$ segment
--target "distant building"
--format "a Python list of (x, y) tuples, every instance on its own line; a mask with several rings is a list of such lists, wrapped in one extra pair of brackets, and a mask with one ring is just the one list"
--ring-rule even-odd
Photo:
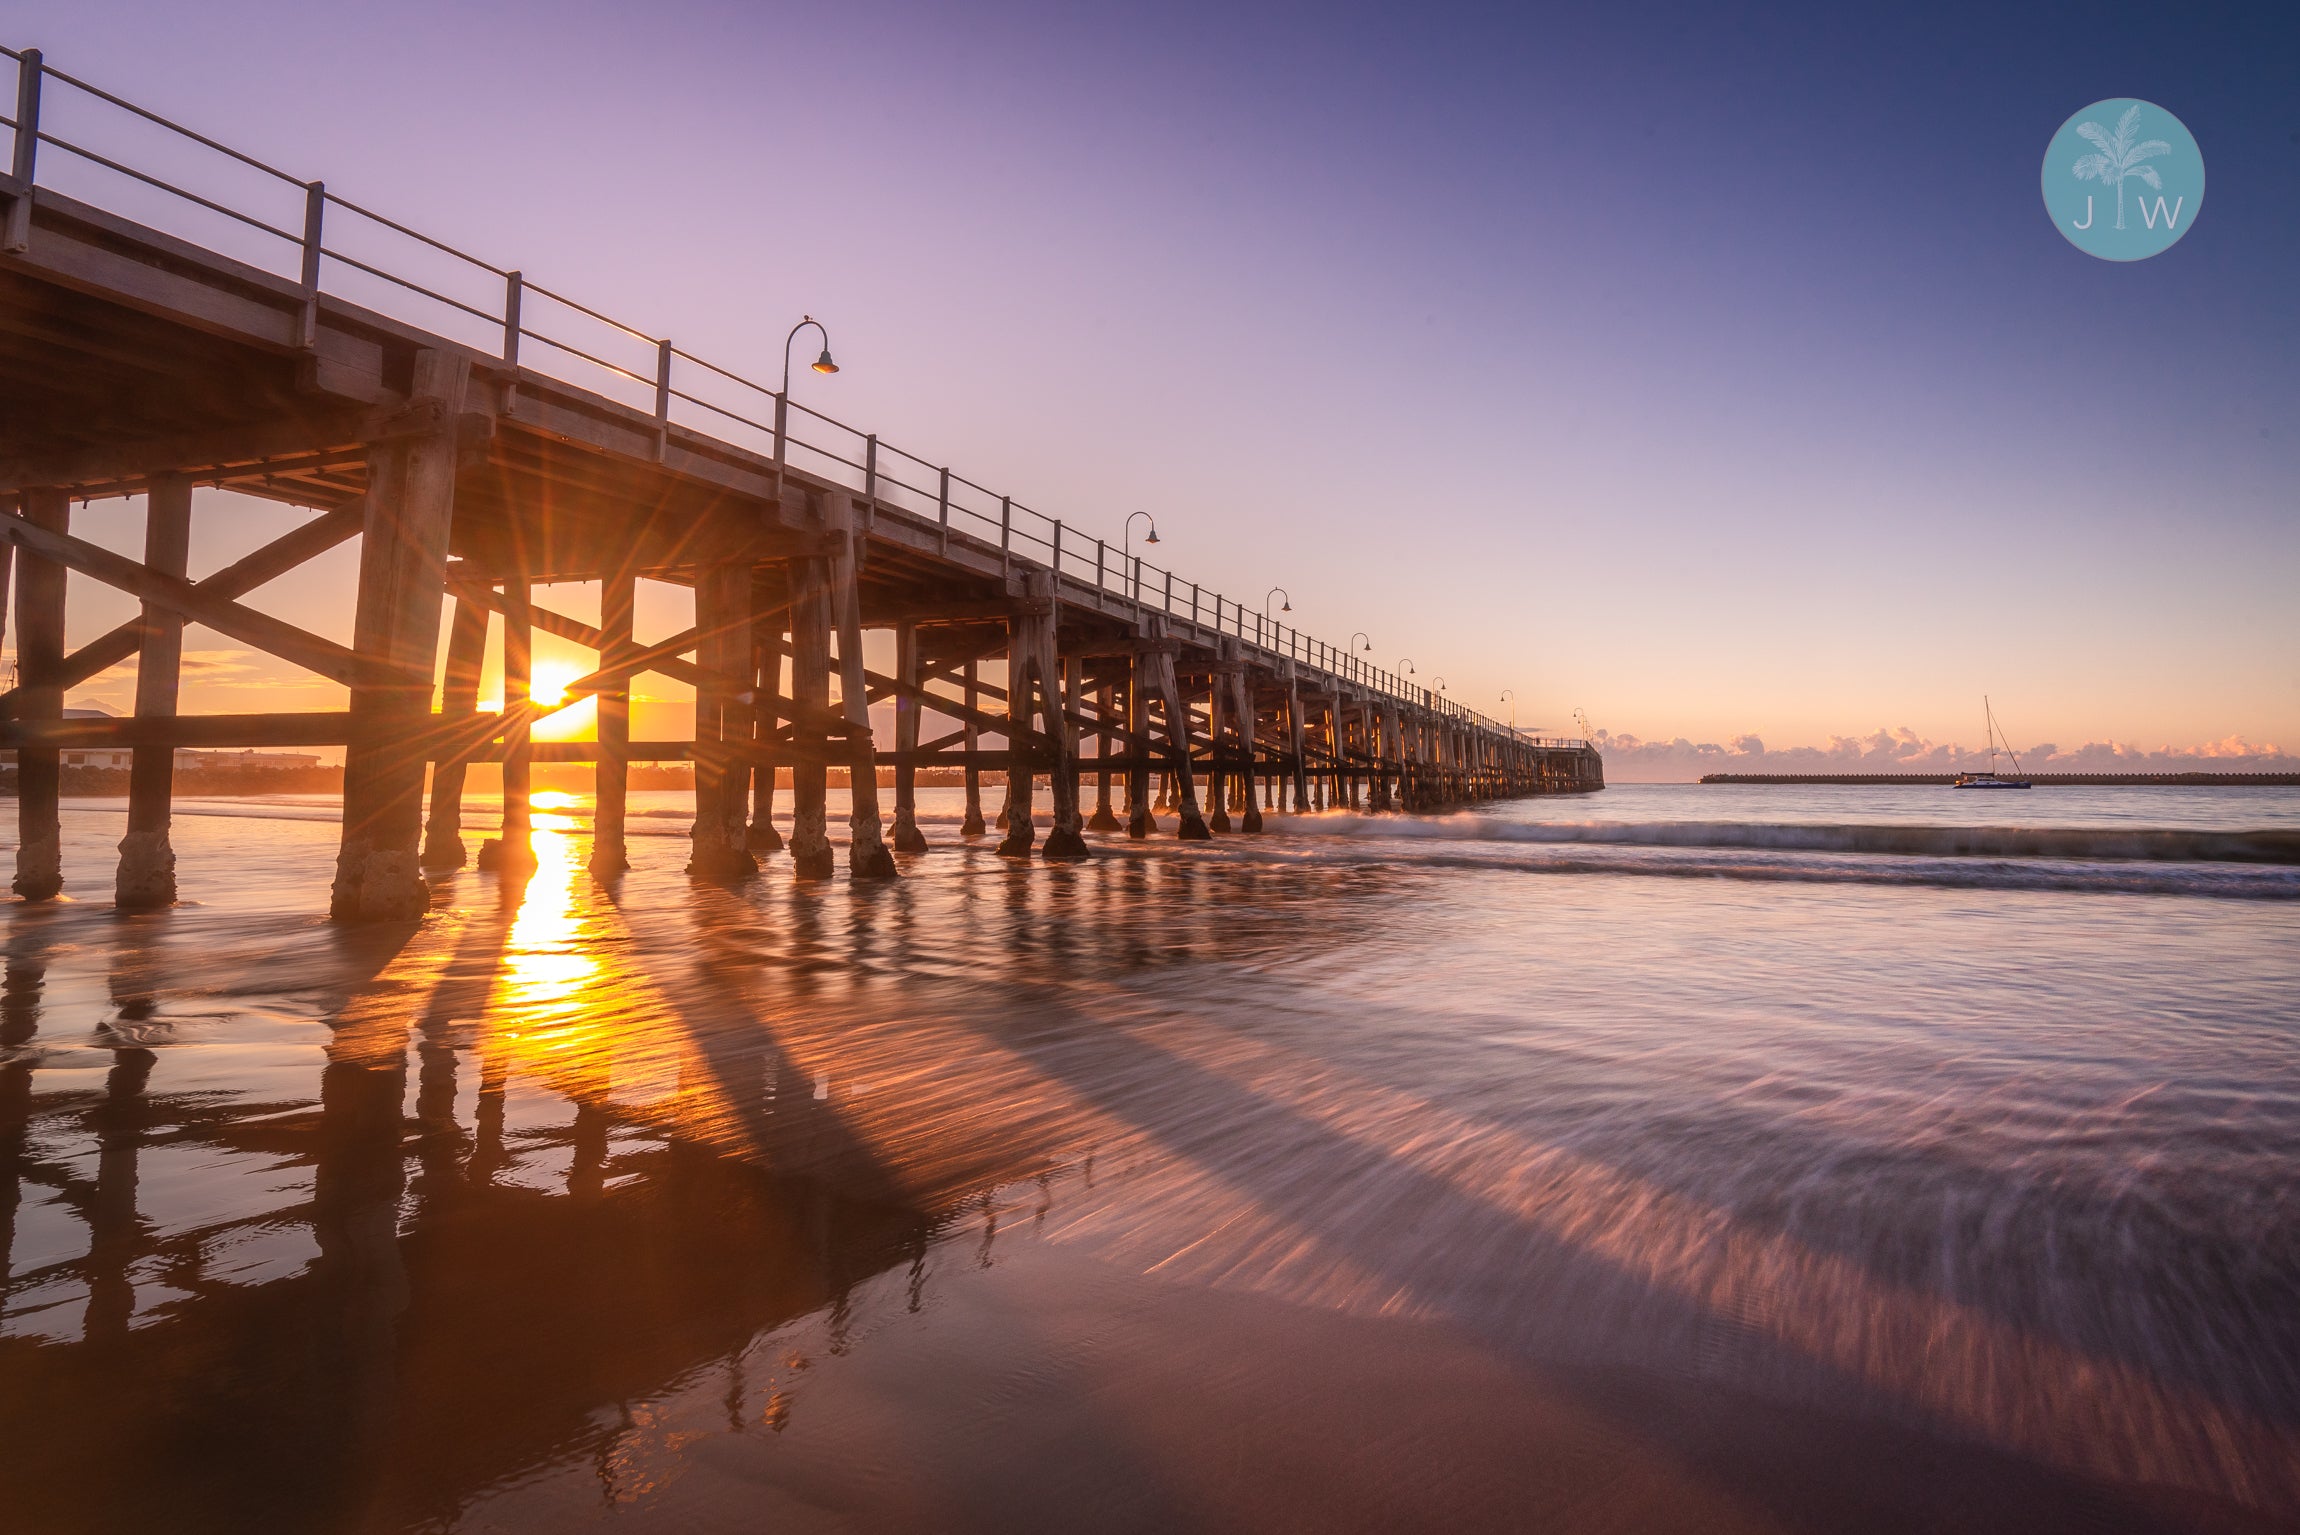
[(174, 766), (181, 771), (305, 770), (321, 767), (321, 759), (317, 754), (261, 752), (250, 749), (237, 752), (178, 749), (174, 754)]
[[(322, 766), (317, 754), (244, 751), (234, 752), (178, 748), (174, 753), (174, 767), (181, 772), (228, 772), (306, 770)], [(133, 750), (124, 746), (65, 750), (59, 753), (61, 765), (68, 767), (127, 770), (132, 764)], [(118, 717), (103, 709), (76, 707), (61, 711), (66, 720), (109, 719)], [(0, 763), (14, 764), (15, 754), (12, 750), (0, 752)]]

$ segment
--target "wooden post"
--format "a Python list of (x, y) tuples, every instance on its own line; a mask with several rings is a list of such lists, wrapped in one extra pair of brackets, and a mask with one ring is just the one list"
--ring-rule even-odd
[(1261, 834), (1264, 829), (1263, 815), (1255, 794), (1255, 752), (1257, 733), (1257, 715), (1252, 681), (1247, 671), (1241, 642), (1232, 641), (1230, 646), (1238, 668), (1225, 679), (1231, 690), (1240, 751), (1238, 781), (1243, 798), (1241, 828), (1246, 834)]
[(830, 528), (847, 534), (828, 563), (837, 623), (843, 709), (850, 727), (850, 876), (855, 880), (896, 877), (898, 871), (885, 844), (878, 802), (877, 763), (870, 736), (865, 659), (862, 648), (857, 545), (861, 536), (852, 499), (844, 491), (825, 495), (825, 521)]
[[(1175, 807), (1179, 813), (1178, 840), (1210, 840), (1211, 834), (1199, 809), (1190, 757), (1191, 719), (1177, 682), (1173, 649), (1161, 643), (1151, 655), (1152, 685), (1164, 713), (1171, 766), (1175, 784)], [(1166, 637), (1164, 619), (1152, 617), (1152, 640), (1163, 641)]]
[[(1147, 697), (1148, 692), (1149, 660), (1138, 645), (1130, 659), (1127, 687), (1127, 734), (1129, 763), (1127, 797), (1128, 808), (1127, 833), (1131, 839), (1144, 839), (1157, 829), (1151, 799)], [(1137, 640), (1144, 638), (1138, 628)]]
[(1228, 690), (1224, 670), (1229, 663), (1232, 642), (1226, 635), (1216, 641), (1217, 659), (1208, 683), (1208, 727), (1209, 753), (1206, 800), (1208, 809), (1207, 824), (1212, 831), (1225, 834), (1231, 832), (1228, 757), (1229, 749), (1225, 738), (1229, 709), (1226, 697)]
[(1294, 814), (1306, 814), (1309, 808), (1305, 750), (1305, 734), (1298, 676), (1290, 661), (1287, 667), (1287, 689), (1288, 770), (1292, 781), (1292, 809)]
[(1115, 691), (1113, 684), (1105, 680), (1096, 692), (1097, 721), (1096, 738), (1098, 770), (1096, 810), (1087, 823), (1089, 828), (1099, 831), (1115, 831), (1121, 829), (1112, 809), (1112, 773), (1108, 765), (1115, 739), (1114, 727)]
[(752, 710), (732, 696), (740, 682), (750, 675), (753, 654), (751, 639), (751, 572), (748, 562), (723, 559), (699, 567), (695, 589), (698, 670), (694, 758), (695, 814), (688, 873), (711, 882), (735, 880), (757, 871), (756, 861), (746, 849), (747, 774), (738, 777), (734, 767), (747, 755)]
[[(16, 718), (29, 723), (61, 720), (63, 692), (60, 679), (64, 654), (66, 571), (61, 565), (21, 548), (18, 552), (15, 602), (21, 703)], [(61, 755), (54, 747), (18, 748), (19, 840), (13, 890), (27, 901), (52, 900), (62, 889), (59, 800)], [(34, 525), (59, 532), (69, 531), (69, 499), (62, 489), (38, 488), (21, 492), (21, 515)]]
[(1373, 809), (1378, 810), (1398, 810), (1401, 806), (1401, 794), (1394, 794), (1394, 786), (1403, 787), (1397, 773), (1403, 773), (1405, 750), (1405, 734), (1398, 729), (1398, 708), (1393, 701), (1382, 704), (1382, 777), (1373, 779)]
[(414, 920), (428, 907), (429, 892), (418, 870), (425, 750), (448, 540), (454, 507), (456, 449), (454, 432), (469, 371), (467, 359), (426, 348), (414, 358), (411, 398), (440, 405), (442, 426), (428, 433), (376, 443), (369, 450), (369, 482), (354, 630), (355, 651), (391, 676), (351, 690), (352, 737), (346, 760), (342, 837), (330, 913), (337, 920)]
[[(442, 695), (442, 721), (476, 719), (488, 626), (488, 608), (469, 597), (456, 597), (451, 619)], [(421, 863), (425, 870), (449, 870), (463, 866), (468, 856), (461, 839), (461, 805), (467, 772), (467, 756), (461, 752), (443, 758), (433, 765), (429, 812)]]
[[(792, 670), (791, 697), (795, 705), (827, 712), (829, 692), (831, 605), (827, 559), (810, 557), (791, 563), (790, 649)], [(824, 759), (825, 743), (817, 727), (794, 720), (793, 785), (793, 829), (788, 843), (798, 878), (827, 879), (833, 871), (833, 856), (827, 833), (827, 770)]]
[(1009, 761), (1004, 804), (995, 824), (1007, 831), (996, 849), (1003, 856), (1029, 857), (1035, 841), (1032, 813), (1034, 753), (1029, 727), (1032, 674), (1027, 614), (1019, 610), (1009, 618), (1006, 710), (1009, 724), (1005, 734)]
[(975, 719), (980, 705), (978, 660), (970, 659), (965, 663), (963, 694), (968, 716), (963, 725), (965, 811), (961, 829), (961, 837), (979, 837), (986, 834), (981, 805), (981, 772), (978, 764), (979, 748), (979, 731)]
[[(116, 905), (131, 909), (164, 907), (176, 901), (175, 858), (170, 840), (173, 747), (141, 744), (133, 749), (126, 832), (120, 844), (115, 886)], [(182, 617), (147, 603), (142, 610), (135, 711), (138, 720), (172, 718), (177, 712), (183, 625)], [(179, 577), (188, 573), (192, 486), (181, 474), (154, 475), (148, 487), (145, 565), (152, 570)]]
[(919, 746), (921, 707), (915, 695), (919, 676), (918, 638), (915, 624), (904, 622), (896, 627), (896, 674), (905, 691), (898, 691), (895, 700), (896, 751), (900, 754), (896, 769), (894, 825), (892, 831), (894, 849), (905, 852), (925, 852), (928, 845), (916, 822), (916, 754)]
[(483, 840), (476, 866), (522, 880), (538, 867), (532, 844), (532, 731), (523, 709), (532, 697), (533, 622), (530, 584), (523, 578), (503, 581), (503, 741), (501, 765), (501, 823), (498, 838)]
[(773, 701), (782, 695), (782, 618), (778, 607), (773, 617), (761, 617), (771, 606), (771, 596), (755, 573), (752, 586), (752, 630), (754, 705), (750, 712), (753, 749), (756, 754), (750, 768), (751, 810), (745, 845), (751, 853), (782, 851), (783, 839), (773, 820), (777, 773), (776, 757), (769, 743), (780, 719)]
[[(587, 867), (594, 876), (609, 879), (629, 869), (626, 838), (631, 699), (631, 676), (624, 672), (596, 696), (598, 755), (595, 771), (594, 842)], [(601, 607), (602, 667), (615, 664), (634, 646), (635, 574), (627, 558), (603, 577)]]
[(1077, 658), (1060, 659), (1057, 646), (1058, 613), (1054, 597), (1060, 577), (1051, 571), (1047, 579), (1048, 609), (1039, 638), (1049, 736), (1055, 747), (1055, 759), (1050, 770), (1054, 820), (1044, 851), (1048, 858), (1086, 858), (1091, 853), (1084, 839), (1078, 735), (1073, 720), (1080, 707), (1082, 662)]

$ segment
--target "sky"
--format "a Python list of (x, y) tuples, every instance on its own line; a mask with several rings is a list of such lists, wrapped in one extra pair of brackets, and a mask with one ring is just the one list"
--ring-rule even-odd
[[(1614, 742), (1781, 750), (1902, 739), (1941, 749), (1978, 743), (1984, 692), (2023, 747), (2300, 751), (2300, 12), (2288, 6), (1778, 7), (779, 5), (78, 4), (0, 7), (0, 40), (660, 335), (763, 376), (802, 311), (827, 322), (843, 372), (799, 384), (801, 399), (1094, 534), (1150, 510), (1175, 569), (1251, 606), (1282, 586), (1304, 628), (1338, 643), (1355, 630), (1474, 708), (1557, 730), (1580, 708)], [(2071, 112), (2128, 95), (2176, 112), (2203, 148), (2210, 195), (2189, 237), (2147, 262), (2097, 262), (2054, 231), (2038, 191), (2044, 146)], [(348, 631), (349, 550), (257, 599), (324, 632)], [(286, 527), (289, 513), (204, 492), (194, 573)], [(278, 669), (195, 634), (212, 709), (233, 689), (282, 692)], [(132, 505), (79, 514), (89, 535), (134, 547)], [(75, 643), (122, 616), (75, 585)]]

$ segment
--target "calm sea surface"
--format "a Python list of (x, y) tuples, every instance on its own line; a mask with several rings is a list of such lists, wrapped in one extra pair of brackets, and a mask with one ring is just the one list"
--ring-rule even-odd
[(634, 795), (633, 872), (611, 886), (586, 875), (588, 805), (542, 795), (533, 880), (452, 875), (420, 928), (346, 932), (322, 921), (336, 829), (330, 801), (192, 801), (178, 808), (181, 908), (124, 918), (107, 903), (121, 802), (67, 805), (65, 903), (8, 909), (0, 1023), (0, 1530), (14, 1531), (1000, 1529), (2272, 1529), (2300, 1515), (2300, 790), (1632, 786), (1439, 818), (1271, 817), (1269, 835), (1197, 845), (1098, 838), (1092, 863), (1015, 865), (958, 838), (955, 791), (921, 791), (930, 851), (878, 886), (793, 880), (783, 857), (734, 890), (689, 882), (680, 796)]

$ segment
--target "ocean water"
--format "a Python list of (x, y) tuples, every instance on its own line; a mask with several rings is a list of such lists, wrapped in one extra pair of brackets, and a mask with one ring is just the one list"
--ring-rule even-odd
[(128, 918), (106, 904), (119, 802), (66, 809), (67, 902), (10, 909), (0, 999), (0, 1528), (33, 1530), (2289, 1528), (2300, 1506), (2300, 790), (1632, 786), (1435, 817), (1272, 816), (1268, 835), (1197, 845), (1103, 837), (1086, 865), (1015, 864), (958, 838), (956, 791), (921, 791), (931, 850), (889, 884), (796, 883), (783, 859), (731, 890), (688, 881), (679, 796), (634, 795), (633, 871), (610, 886), (586, 875), (587, 806), (541, 796), (535, 877), (449, 876), (420, 927), (346, 932), (321, 921), (336, 829), (327, 800), (186, 802), (176, 825), (185, 906)]

